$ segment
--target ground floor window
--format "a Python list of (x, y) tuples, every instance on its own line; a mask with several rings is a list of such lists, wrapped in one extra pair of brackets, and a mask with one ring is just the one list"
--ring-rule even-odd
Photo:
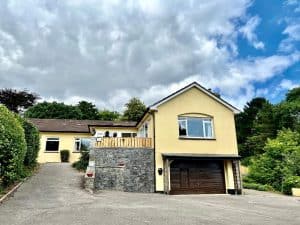
[(80, 151), (81, 149), (81, 139), (79, 138), (75, 138), (75, 151)]
[(44, 150), (51, 152), (58, 151), (59, 149), (59, 138), (47, 138), (46, 145), (46, 149)]
[(122, 133), (122, 135), (121, 133), (122, 137), (126, 138), (127, 137), (135, 137), (138, 135), (135, 133)]

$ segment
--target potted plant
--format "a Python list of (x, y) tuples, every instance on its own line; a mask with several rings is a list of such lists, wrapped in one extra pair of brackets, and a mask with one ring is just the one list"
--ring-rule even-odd
[(60, 152), (61, 162), (69, 162), (70, 151), (68, 150), (61, 150)]

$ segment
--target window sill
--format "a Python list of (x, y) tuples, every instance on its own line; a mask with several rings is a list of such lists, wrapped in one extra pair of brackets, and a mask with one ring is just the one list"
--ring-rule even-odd
[(80, 153), (80, 151), (72, 151), (72, 153)]
[(45, 149), (44, 153), (59, 153), (59, 151), (46, 151)]
[(209, 140), (214, 141), (217, 139), (215, 138), (208, 138), (194, 137), (179, 137), (180, 140)]

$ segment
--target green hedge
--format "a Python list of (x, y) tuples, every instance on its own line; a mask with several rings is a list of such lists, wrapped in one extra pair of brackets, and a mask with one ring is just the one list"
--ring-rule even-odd
[(25, 138), (27, 147), (27, 149), (24, 161), (24, 165), (32, 168), (36, 166), (37, 162), (38, 153), (40, 148), (40, 138), (38, 129), (30, 122), (25, 119), (21, 118), (20, 117), (25, 134)]
[(70, 151), (68, 150), (61, 150), (60, 152), (61, 162), (69, 162)]
[(0, 104), (0, 165), (0, 173), (1, 181), (2, 185), (6, 186), (12, 183), (21, 178), (23, 171), (23, 164), (26, 152), (26, 143), (25, 138), (24, 131), (21, 124), (15, 115), (11, 112), (4, 106)]

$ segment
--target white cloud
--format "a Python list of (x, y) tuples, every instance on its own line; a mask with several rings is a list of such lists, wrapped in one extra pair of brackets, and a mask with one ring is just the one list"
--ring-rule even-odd
[(256, 16), (254, 16), (250, 18), (244, 26), (239, 29), (241, 30), (239, 30), (248, 41), (254, 48), (259, 49), (264, 49), (264, 43), (258, 40), (257, 36), (255, 32), (255, 31), (257, 27), (260, 23), (261, 21), (260, 17)]
[(223, 97), (240, 107), (256, 94), (254, 82), (263, 82), (281, 73), (299, 60), (299, 55), (295, 53), (280, 54), (266, 57), (238, 58), (237, 38), (242, 34), (255, 48), (262, 49), (265, 45), (258, 40), (255, 31), (261, 20), (258, 16), (250, 17), (243, 25), (244, 18), (248, 18), (247, 10), (253, 1), (247, 0), (181, 1), (177, 0), (153, 1), (116, 0), (112, 1), (87, 1), (83, 0), (53, 1), (49, 0), (37, 1), (32, 0), (22, 1), (0, 1), (0, 29), (7, 37), (0, 36), (0, 60), (3, 55), (11, 61), (9, 67), (0, 67), (0, 87), (26, 88), (40, 94), (44, 99), (62, 101), (73, 104), (84, 99), (95, 103), (102, 108), (122, 109), (126, 101), (133, 96), (141, 97), (147, 105), (193, 81), (197, 81), (207, 88), (216, 88), (221, 91)]
[(280, 89), (284, 90), (288, 90), (298, 87), (300, 84), (300, 83), (296, 83), (292, 81), (287, 79), (283, 79), (280, 83), (279, 85)]

